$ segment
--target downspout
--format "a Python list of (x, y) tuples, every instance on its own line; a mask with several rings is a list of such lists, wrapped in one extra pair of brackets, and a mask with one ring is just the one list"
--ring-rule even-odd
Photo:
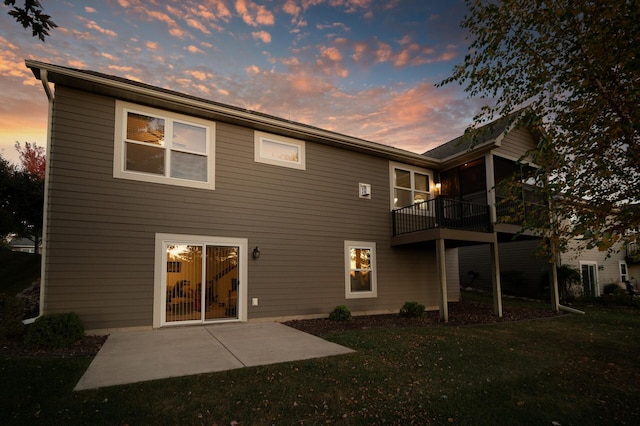
[(45, 170), (44, 193), (43, 218), (42, 233), (41, 243), (42, 247), (40, 252), (41, 256), (41, 272), (40, 283), (39, 306), (39, 314), (35, 317), (22, 320), (25, 325), (33, 323), (39, 317), (43, 315), (44, 309), (44, 302), (46, 279), (45, 275), (46, 273), (47, 233), (48, 199), (50, 175), (50, 154), (51, 140), (52, 122), (53, 104), (55, 96), (49, 85), (47, 69), (40, 69), (40, 79), (48, 99), (47, 139), (45, 149)]

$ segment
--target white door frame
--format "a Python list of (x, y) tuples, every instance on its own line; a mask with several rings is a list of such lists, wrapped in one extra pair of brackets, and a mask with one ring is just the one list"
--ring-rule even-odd
[(248, 269), (248, 239), (177, 234), (156, 233), (155, 242), (153, 317), (153, 328), (158, 328), (166, 326), (185, 325), (180, 323), (169, 323), (165, 322), (166, 314), (166, 293), (165, 289), (166, 281), (166, 261), (165, 244), (198, 244), (218, 246), (234, 246), (239, 248), (238, 259), (238, 277), (239, 281), (238, 292), (238, 308), (237, 318), (227, 320), (205, 321), (204, 324), (215, 322), (228, 322), (247, 321)]

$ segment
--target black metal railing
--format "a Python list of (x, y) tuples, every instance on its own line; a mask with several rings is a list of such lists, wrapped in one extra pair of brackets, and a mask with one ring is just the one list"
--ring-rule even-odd
[(448, 198), (440, 196), (425, 202), (405, 207), (392, 211), (393, 229), (393, 234), (398, 235), (438, 228), (456, 229), (483, 232), (491, 232), (492, 230), (488, 206)]

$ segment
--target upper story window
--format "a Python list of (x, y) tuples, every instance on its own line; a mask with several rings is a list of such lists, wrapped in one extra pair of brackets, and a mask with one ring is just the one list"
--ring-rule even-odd
[(395, 209), (425, 202), (429, 200), (430, 196), (430, 180), (433, 178), (431, 172), (425, 169), (398, 163), (390, 163), (391, 190), (391, 208)]
[(138, 105), (117, 101), (116, 106), (114, 177), (151, 182), (208, 189), (214, 189), (214, 141), (215, 123), (209, 121)]
[(255, 161), (268, 164), (292, 168), (301, 170), (305, 170), (306, 166), (305, 155), (305, 142), (300, 140), (293, 139), (281, 136), (256, 131), (254, 137)]

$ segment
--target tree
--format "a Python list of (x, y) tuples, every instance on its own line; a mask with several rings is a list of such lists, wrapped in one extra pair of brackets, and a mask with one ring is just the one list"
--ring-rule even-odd
[(638, 238), (628, 231), (640, 228), (640, 83), (640, 8), (635, 0), (467, 0), (468, 12), (460, 25), (469, 31), (471, 43), (464, 59), (440, 85), (457, 82), (463, 85), (469, 96), (486, 99), (487, 103), (474, 119), (476, 126), (492, 120), (495, 115), (504, 116), (526, 105), (528, 113), (520, 115), (521, 124), (540, 129), (540, 142), (536, 151), (527, 154), (540, 167), (533, 177), (538, 187), (552, 203), (552, 220), (537, 221), (533, 226), (552, 236), (549, 223), (564, 225), (554, 230), (560, 238), (585, 237), (586, 247), (611, 248), (615, 242)]
[(24, 170), (44, 181), (45, 177), (46, 163), (45, 148), (37, 145), (34, 141), (33, 145), (26, 141), (23, 149), (18, 141), (16, 142), (15, 147), (19, 154), (22, 168)]
[(44, 181), (38, 176), (15, 166), (0, 156), (0, 236), (4, 239), (9, 236), (15, 236), (21, 238), (26, 238), (33, 241), (36, 253), (41, 240), (43, 221), (44, 187)]
[(45, 40), (45, 36), (49, 36), (49, 30), (57, 27), (57, 24), (54, 23), (49, 15), (43, 13), (42, 6), (38, 0), (24, 0), (24, 7), (15, 6), (16, 0), (5, 0), (4, 2), (5, 6), (12, 6), (12, 9), (7, 13), (26, 29), (31, 28), (33, 37), (37, 36), (43, 43)]

